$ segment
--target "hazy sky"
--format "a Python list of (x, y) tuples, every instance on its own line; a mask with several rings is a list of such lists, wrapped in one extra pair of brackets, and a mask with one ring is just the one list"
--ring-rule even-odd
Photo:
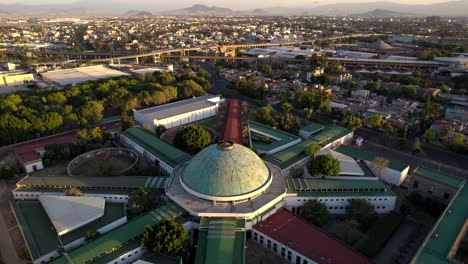
[[(186, 7), (194, 4), (198, 4), (214, 5), (224, 7), (229, 7), (235, 9), (240, 9), (260, 7), (288, 6), (295, 7), (299, 7), (303, 5), (308, 7), (312, 7), (326, 4), (341, 3), (370, 2), (376, 2), (377, 0), (313, 0), (255, 0), (197, 0), (173, 0), (171, 1), (163, 0), (106, 0), (116, 4), (120, 3), (128, 5), (130, 2), (136, 4), (149, 4), (163, 8), (166, 6), (171, 7)], [(79, 0), (72, 0), (70, 1), (64, 0), (0, 0), (0, 3), (5, 4), (19, 3), (36, 5), (39, 4), (66, 4), (76, 2), (82, 2)], [(394, 0), (390, 2), (406, 4), (429, 4), (450, 1), (448, 0)], [(100, 1), (105, 2), (102, 0), (93, 0), (96, 1)], [(86, 2), (91, 0), (82, 0)]]

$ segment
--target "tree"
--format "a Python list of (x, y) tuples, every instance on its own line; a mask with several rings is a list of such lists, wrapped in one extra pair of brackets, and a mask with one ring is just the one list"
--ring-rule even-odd
[(70, 188), (65, 191), (65, 195), (68, 196), (82, 196), (82, 194), (80, 190), (74, 187), (72, 187)]
[(198, 83), (193, 80), (185, 80), (177, 85), (179, 98), (183, 99), (188, 98), (197, 97), (201, 96), (206, 95), (206, 91)]
[(416, 88), (414, 86), (410, 85), (406, 85), (402, 87), (402, 92), (403, 96), (407, 98), (411, 98), (411, 99), (416, 97), (417, 93)]
[(308, 221), (317, 226), (323, 226), (328, 221), (329, 217), (329, 213), (327, 208), (325, 204), (320, 202), (316, 200), (309, 200), (303, 205), (302, 209), (301, 216)]
[(419, 138), (416, 138), (414, 143), (413, 146), (412, 150), (413, 154), (422, 154), (425, 152), (422, 149), (421, 144)]
[(290, 113), (292, 109), (292, 105), (288, 102), (284, 102), (281, 106), (282, 110), (286, 113)]
[(274, 112), (273, 108), (269, 105), (257, 109), (254, 118), (255, 121), (263, 124), (272, 125), (274, 124), (274, 115), (273, 117)]
[(426, 143), (428, 143), (432, 142), (435, 138), (436, 135), (434, 129), (430, 128), (428, 129), (427, 129), (423, 135), (423, 138)]
[(294, 178), (299, 178), (303, 177), (304, 172), (304, 168), (301, 166), (295, 165), (297, 166), (293, 166), (291, 170), (290, 175)]
[(159, 192), (157, 189), (144, 187), (139, 187), (139, 188), (135, 190), (130, 194), (129, 205), (130, 209), (136, 214), (140, 214), (141, 213), (150, 210), (157, 201), (159, 198)]
[(155, 130), (157, 138), (158, 137), (160, 137), (163, 133), (167, 131), (167, 128), (163, 125), (158, 125)]
[(342, 241), (349, 245), (353, 245), (354, 243), (358, 241), (361, 236), (361, 234), (358, 229), (359, 225), (356, 220), (351, 219), (347, 219), (339, 222), (336, 222), (331, 226), (330, 230), (332, 230), (331, 233)]
[(466, 153), (467, 149), (467, 147), (465, 143), (465, 135), (461, 133), (456, 133), (453, 138), (452, 144), (450, 145), (450, 149), (458, 153)]
[(349, 201), (349, 205), (346, 210), (346, 214), (348, 219), (356, 220), (359, 224), (361, 229), (364, 230), (372, 224), (377, 218), (377, 214), (373, 205), (366, 200), (362, 199), (352, 199)]
[(350, 115), (344, 122), (345, 127), (350, 130), (353, 131), (354, 131), (358, 128), (362, 127), (362, 120), (358, 117)]
[(397, 129), (392, 126), (391, 124), (385, 123), (383, 124), (384, 134), (385, 139), (389, 140), (394, 138), (397, 134), (398, 133)]
[(309, 120), (312, 116), (314, 110), (312, 109), (314, 108), (309, 108), (305, 107), (307, 108), (303, 108), (303, 111), (305, 119)]
[(383, 120), (383, 116), (381, 114), (377, 114), (372, 116), (369, 118), (369, 123), (372, 127), (376, 128), (380, 127)]
[(322, 149), (323, 148), (319, 145), (315, 143), (312, 143), (308, 145), (305, 150), (306, 155), (310, 155), (309, 156), (313, 155)]
[(89, 230), (87, 231), (86, 231), (85, 235), (85, 239), (86, 241), (90, 241), (96, 239), (99, 235), (100, 237), (100, 233), (96, 230)]
[(85, 124), (97, 122), (102, 120), (104, 107), (103, 107), (102, 103), (101, 103), (97, 101), (88, 101), (82, 106), (80, 110), (80, 114), (81, 118), (85, 120)]
[(197, 153), (211, 143), (211, 137), (209, 133), (203, 128), (199, 126), (187, 126), (181, 131), (177, 133), (174, 139), (174, 144), (178, 147), (188, 152), (193, 154)]
[(340, 168), (340, 164), (339, 160), (335, 159), (331, 155), (327, 154), (328, 155), (320, 155), (311, 160), (308, 167), (309, 174), (313, 176), (338, 176), (341, 172)]
[(166, 255), (182, 255), (185, 250), (187, 237), (188, 233), (181, 224), (178, 223), (173, 220), (170, 220), (166, 218), (162, 218), (160, 222), (156, 225), (152, 227), (150, 226), (146, 226), (143, 233), (141, 242), (143, 246), (144, 246), (153, 252), (157, 254)]
[(15, 176), (16, 172), (16, 170), (12, 167), (7, 165), (3, 167), (2, 168), (0, 171), (0, 179), (10, 180), (11, 179)]
[(373, 166), (377, 169), (378, 173), (379, 180), (380, 180), (382, 171), (389, 166), (389, 161), (382, 157), (376, 157), (372, 162)]
[(439, 133), (439, 140), (443, 143), (449, 142), (448, 141), (448, 140), (453, 131), (453, 127), (449, 124), (448, 125), (444, 125), (441, 129)]

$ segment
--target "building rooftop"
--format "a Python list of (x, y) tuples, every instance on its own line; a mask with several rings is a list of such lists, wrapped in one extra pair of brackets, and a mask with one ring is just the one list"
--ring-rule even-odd
[(183, 170), (181, 179), (186, 188), (200, 194), (212, 197), (234, 197), (254, 193), (261, 188), (267, 188), (271, 180), (270, 171), (261, 159), (251, 150), (241, 145), (231, 143), (233, 142), (225, 141), (207, 147), (198, 153), (192, 160)]
[(432, 180), (456, 187), (458, 187), (464, 182), (462, 179), (440, 172), (426, 168), (422, 167), (417, 167), (413, 172), (413, 174), (417, 174), (417, 175), (429, 178)]
[(318, 144), (321, 143), (312, 138), (310, 138), (300, 143), (290, 147), (281, 151), (268, 156), (264, 157), (265, 160), (270, 162), (278, 166), (282, 169), (284, 169), (300, 160), (304, 159), (308, 156), (305, 152), (305, 149), (311, 144)]
[(160, 120), (179, 115), (191, 112), (209, 107), (216, 105), (219, 100), (219, 95), (208, 95), (202, 96), (191, 99), (188, 99), (180, 101), (162, 105), (141, 110), (134, 112), (137, 114), (143, 115), (147, 118), (153, 120)]
[(300, 137), (262, 124), (251, 121), (249, 121), (248, 124), (250, 131), (264, 136), (268, 136), (273, 141), (270, 143), (264, 143), (257, 141), (252, 141), (252, 145), (255, 150), (260, 151), (267, 152), (271, 150), (290, 143), (297, 140), (300, 140)]
[(22, 144), (14, 148), (15, 152), (19, 159), (23, 164), (26, 164), (40, 160), (42, 159), (37, 152), (37, 150), (45, 148), (47, 145), (63, 143), (67, 142), (71, 142), (77, 138), (74, 132), (70, 132), (72, 133), (68, 133), (56, 136), (49, 137), (42, 139)]
[(312, 139), (318, 142), (319, 142), (320, 145), (324, 146), (350, 133), (352, 133), (351, 131), (343, 127), (338, 126), (334, 126), (326, 129), (317, 134), (314, 135), (310, 138)]
[[(319, 152), (315, 155), (330, 155), (334, 158), (340, 161), (340, 175), (357, 176), (364, 176), (364, 172), (354, 158), (345, 155), (335, 151), (328, 149), (324, 149)], [(339, 175), (335, 175), (333, 176), (337, 176)]]
[(172, 167), (174, 167), (190, 160), (191, 156), (183, 151), (178, 149), (173, 146), (168, 144), (156, 137), (155, 137), (139, 128), (134, 127), (128, 129), (121, 134), (121, 136), (125, 136), (146, 150), (159, 158)]
[(122, 176), (114, 177), (110, 176), (96, 177), (76, 176), (72, 177), (68, 176), (52, 176), (48, 177), (32, 176), (34, 177), (28, 176), (21, 180), (16, 184), (18, 188), (61, 188), (59, 189), (74, 187), (79, 189), (83, 188), (85, 189), (89, 188), (98, 189), (120, 189), (124, 190), (133, 189), (140, 187), (165, 188), (169, 179), (168, 177), (133, 176)]
[(62, 256), (51, 262), (55, 264), (69, 264), (67, 258), (75, 264), (82, 264), (90, 262), (107, 254), (109, 254), (123, 246), (127, 243), (143, 233), (144, 229), (147, 225), (153, 226), (159, 223), (160, 219), (164, 217), (171, 219), (175, 218), (183, 214), (184, 212), (180, 207), (170, 202), (143, 215), (133, 219), (126, 224), (118, 227), (80, 247), (77, 248), (68, 253), (68, 257)]
[(104, 215), (105, 199), (98, 197), (70, 196), (62, 196), (40, 195), (39, 200), (44, 208), (56, 231), (60, 236), (72, 231), (97, 219)]
[(428, 263), (434, 264), (451, 263), (459, 263), (450, 257), (455, 243), (459, 236), (464, 234), (463, 229), (467, 222), (468, 216), (468, 189), (464, 184), (457, 192), (428, 235), (413, 258), (411, 263), (423, 264)]
[(245, 259), (245, 237), (244, 226), (239, 226), (236, 224), (240, 221), (235, 218), (203, 218), (206, 225), (200, 227), (195, 264), (202, 264), (208, 263), (213, 264), (223, 264), (225, 263), (240, 264), (244, 263)]
[(78, 68), (64, 69), (46, 72), (41, 74), (43, 77), (44, 81), (50, 80), (54, 83), (61, 86), (74, 85), (88, 81), (93, 81), (108, 78), (121, 76), (130, 74), (113, 69), (103, 65), (96, 65), (94, 66), (80, 67)]
[(318, 263), (323, 264), (334, 263), (339, 264), (358, 263), (362, 264), (369, 263), (373, 263), (371, 260), (326, 233), (310, 223), (297, 216), (285, 209), (281, 210), (270, 216), (265, 220), (255, 225), (254, 228), (260, 232), (285, 245), (304, 256)]
[(352, 180), (330, 179), (300, 178), (295, 178), (288, 176), (284, 177), (286, 187), (288, 193), (297, 193), (298, 196), (321, 196), (328, 195), (351, 196), (371, 195), (373, 196), (377, 195), (386, 196), (395, 196), (392, 190), (383, 183), (376, 180)]
[[(335, 149), (335, 151), (354, 158), (359, 160), (363, 160), (372, 162), (376, 157), (376, 156), (370, 153), (354, 148), (342, 145)], [(409, 165), (408, 165), (393, 161), (389, 161), (389, 163), (388, 168), (402, 172), (400, 171), (402, 171), (409, 167)]]
[(326, 127), (320, 124), (316, 123), (314, 123), (313, 122), (309, 124), (300, 128), (300, 130), (302, 130), (309, 133), (314, 133), (319, 131), (325, 128)]

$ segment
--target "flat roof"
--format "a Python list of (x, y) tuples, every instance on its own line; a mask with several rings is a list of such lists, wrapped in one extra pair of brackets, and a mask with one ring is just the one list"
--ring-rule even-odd
[(69, 196), (40, 195), (38, 198), (44, 208), (56, 231), (60, 236), (72, 231), (97, 219), (98, 219), (104, 215), (105, 199), (100, 197)]
[(468, 189), (464, 184), (457, 192), (450, 203), (440, 217), (431, 231), (427, 236), (421, 247), (418, 250), (411, 263), (419, 263), (423, 264), (428, 263), (434, 264), (445, 263), (459, 263), (454, 260), (447, 258), (455, 242), (467, 221), (468, 215)]
[(218, 98), (219, 100), (219, 95), (213, 95), (209, 94), (207, 95), (194, 98), (171, 103), (149, 108), (144, 109), (133, 112), (139, 114), (146, 116), (146, 118), (154, 120), (160, 120), (175, 116), (186, 113), (192, 112), (198, 110), (204, 109), (216, 105), (217, 103), (211, 100)]
[(166, 186), (169, 179), (168, 177), (133, 176), (106, 176), (98, 177), (76, 176), (71, 177), (69, 176), (26, 176), (16, 184), (18, 188), (68, 188), (72, 187), (81, 188), (91, 188), (95, 189), (99, 188), (108, 189), (134, 189), (141, 187), (163, 188)]
[[(328, 149), (324, 149), (319, 152), (315, 155), (330, 155), (334, 158), (340, 161), (340, 175), (357, 176), (364, 176), (364, 172), (359, 165), (353, 158), (332, 150)], [(334, 176), (338, 176), (338, 175), (334, 175)]]
[(172, 167), (174, 167), (188, 161), (193, 157), (186, 153), (150, 134), (137, 127), (133, 127), (126, 130), (127, 131), (122, 132), (121, 136), (125, 136), (146, 150), (159, 158), (166, 163)]
[(374, 263), (363, 255), (331, 236), (312, 224), (297, 216), (285, 209), (280, 209), (278, 212), (270, 216), (265, 220), (255, 225), (254, 229), (289, 247), (295, 251), (316, 262), (322, 264), (334, 263), (339, 264), (358, 263), (362, 264), (369, 263)]
[(104, 65), (96, 65), (92, 66), (82, 67), (77, 68), (65, 69), (57, 70), (41, 73), (42, 76), (61, 86), (74, 85), (88, 81), (93, 81), (108, 78), (121, 76), (125, 75), (127, 76), (130, 74), (123, 72), (119, 71), (111, 68)]
[(118, 227), (80, 247), (77, 248), (68, 253), (68, 257), (62, 256), (51, 262), (57, 264), (69, 264), (68, 259), (74, 263), (87, 263), (112, 252), (143, 233), (144, 229), (147, 225), (152, 226), (158, 224), (161, 218), (165, 217), (171, 219), (175, 218), (183, 214), (185, 211), (173, 203), (169, 201), (168, 203), (143, 215), (133, 219), (126, 224)]
[(435, 181), (444, 183), (455, 187), (459, 187), (464, 181), (461, 179), (454, 176), (450, 175), (437, 171), (422, 167), (418, 167), (413, 171), (413, 175), (414, 174), (429, 178)]
[(311, 138), (319, 142), (320, 145), (324, 146), (350, 133), (352, 133), (352, 131), (340, 126), (335, 126), (326, 129), (317, 134), (312, 136)]
[(301, 131), (304, 131), (310, 133), (314, 133), (319, 131), (325, 128), (326, 127), (320, 124), (316, 123), (314, 123), (313, 122), (309, 124), (300, 128)]
[[(370, 153), (354, 148), (353, 148), (346, 146), (342, 145), (337, 148), (334, 150), (347, 156), (349, 156), (359, 160), (364, 160), (372, 162), (376, 157), (376, 156)], [(409, 167), (409, 165), (408, 165), (393, 161), (389, 161), (389, 163), (388, 168), (402, 172), (400, 171), (402, 171)]]
[(268, 151), (290, 143), (296, 140), (300, 140), (300, 137), (283, 131), (278, 129), (273, 128), (253, 121), (249, 121), (248, 124), (249, 128), (255, 132), (260, 133), (258, 134), (266, 135), (273, 138), (275, 140), (271, 143), (264, 143), (256, 141), (252, 143), (254, 149), (262, 151)]
[(297, 193), (298, 196), (318, 196), (330, 194), (330, 195), (345, 196), (349, 196), (351, 193), (353, 196), (366, 195), (370, 195), (374, 196), (378, 195), (385, 196), (395, 196), (392, 190), (383, 183), (377, 180), (352, 180), (330, 179), (300, 178), (294, 178), (290, 176), (285, 176), (284, 179), (288, 193)]
[(285, 149), (281, 151), (268, 156), (264, 157), (264, 160), (268, 161), (278, 166), (283, 169), (298, 161), (304, 159), (309, 155), (305, 154), (305, 149), (311, 144), (319, 144), (319, 142), (311, 138), (300, 143)]
[(206, 263), (215, 264), (223, 264), (225, 263), (240, 264), (244, 263), (245, 257), (245, 233), (243, 230), (244, 226), (237, 227), (238, 219), (234, 218), (203, 218), (208, 226), (200, 227), (195, 264), (202, 264)]

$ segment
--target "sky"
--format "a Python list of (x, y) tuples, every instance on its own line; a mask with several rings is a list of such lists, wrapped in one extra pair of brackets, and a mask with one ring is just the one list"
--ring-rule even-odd
[[(139, 4), (150, 4), (153, 6), (157, 6), (162, 8), (167, 5), (171, 7), (179, 7), (181, 8), (190, 6), (194, 4), (205, 4), (210, 6), (214, 5), (222, 7), (229, 7), (235, 9), (263, 7), (271, 7), (284, 6), (299, 7), (303, 6), (312, 7), (327, 4), (339, 3), (374, 2), (378, 0), (297, 0), (259, 0), (255, 1), (249, 0), (234, 0), (236, 1), (228, 0), (173, 0), (168, 2), (167, 0), (132, 0), (132, 3)], [(80, 0), (75, 0), (70, 1), (64, 0), (0, 0), (0, 3), (5, 4), (19, 3), (35, 5), (46, 4), (64, 4), (76, 2), (80, 2)], [(449, 0), (392, 0), (391, 2), (406, 4), (427, 4), (451, 1)], [(129, 0), (107, 0), (116, 3), (128, 4)], [(82, 1), (91, 1), (89, 0), (81, 0)]]

